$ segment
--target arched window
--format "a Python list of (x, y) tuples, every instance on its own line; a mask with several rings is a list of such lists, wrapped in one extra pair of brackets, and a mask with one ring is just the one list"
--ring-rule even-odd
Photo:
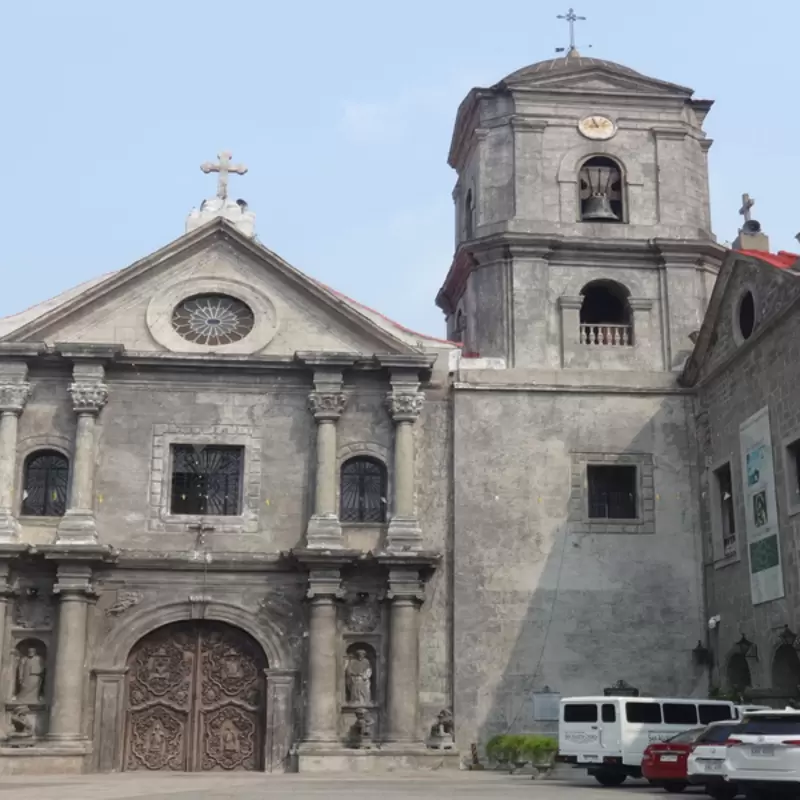
[(727, 683), (729, 687), (740, 694), (752, 685), (751, 673), (745, 656), (741, 653), (734, 653), (729, 659), (727, 667)]
[(468, 189), (465, 199), (463, 212), (464, 220), (464, 236), (465, 240), (471, 240), (474, 235), (474, 199), (472, 189)]
[(784, 696), (793, 698), (797, 696), (800, 683), (800, 659), (797, 652), (791, 644), (783, 644), (776, 651), (773, 659), (772, 670), (772, 686)]
[(33, 516), (61, 516), (65, 513), (69, 472), (69, 463), (67, 458), (59, 452), (50, 450), (40, 450), (29, 455), (25, 462), (21, 514)]
[(589, 283), (580, 291), (583, 299), (580, 311), (580, 340), (582, 344), (616, 346), (628, 346), (633, 344), (633, 336), (632, 317), (628, 300), (629, 291), (622, 285), (610, 280), (597, 280)]
[(386, 469), (380, 461), (367, 457), (354, 457), (343, 463), (341, 470), (341, 498), (340, 519), (344, 522), (384, 522), (386, 518), (386, 504), (387, 484)]
[(612, 159), (604, 156), (596, 156), (586, 161), (580, 169), (579, 176), (580, 221), (603, 222), (625, 222), (623, 182), (623, 174), (620, 165)]

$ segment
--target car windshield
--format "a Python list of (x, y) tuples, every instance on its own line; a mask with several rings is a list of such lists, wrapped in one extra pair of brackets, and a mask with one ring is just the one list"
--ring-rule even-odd
[(725, 742), (734, 731), (740, 731), (739, 723), (727, 725), (715, 725), (708, 728), (699, 736), (697, 742), (700, 744), (717, 744)]
[(748, 735), (760, 735), (775, 736), (800, 734), (800, 714), (796, 715), (759, 715), (745, 718), (737, 732)]
[(706, 729), (702, 728), (698, 728), (684, 731), (666, 740), (666, 743), (674, 743), (687, 744), (694, 743), (700, 735)]

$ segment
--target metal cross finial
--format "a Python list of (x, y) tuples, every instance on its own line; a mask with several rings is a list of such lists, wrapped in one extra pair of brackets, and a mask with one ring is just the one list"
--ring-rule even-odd
[(575, 38), (575, 23), (578, 21), (585, 21), (587, 18), (583, 16), (577, 16), (573, 8), (569, 8), (567, 15), (558, 15), (557, 18), (566, 20), (568, 22), (570, 31), (570, 44), (569, 53), (576, 51)]
[(214, 172), (219, 172), (217, 193), (217, 197), (223, 200), (227, 199), (228, 179), (230, 173), (242, 175), (247, 173), (247, 167), (242, 165), (234, 165), (230, 162), (232, 155), (230, 152), (223, 152), (218, 155), (219, 163), (215, 163), (207, 162), (201, 165), (201, 170), (206, 174)]
[(755, 203), (755, 199), (750, 198), (749, 194), (746, 193), (742, 195), (742, 206), (739, 211), (739, 214), (743, 215), (744, 219), (746, 222), (751, 220), (751, 209)]

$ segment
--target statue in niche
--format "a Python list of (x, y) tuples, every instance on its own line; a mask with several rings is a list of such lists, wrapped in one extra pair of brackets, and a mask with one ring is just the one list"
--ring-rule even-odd
[(437, 720), (431, 728), (430, 742), (429, 746), (433, 749), (452, 749), (454, 746), (454, 737), (453, 733), (454, 729), (452, 713), (447, 709), (443, 709), (437, 716)]
[(146, 746), (149, 753), (155, 753), (163, 757), (166, 750), (166, 733), (160, 721), (156, 720), (152, 728), (147, 736), (147, 742)]
[(347, 700), (350, 704), (358, 706), (369, 706), (373, 705), (372, 692), (372, 665), (367, 656), (367, 650), (359, 649), (349, 657), (345, 672)]
[(35, 646), (29, 644), (24, 655), (19, 660), (17, 671), (17, 690), (15, 698), (19, 702), (35, 704), (40, 703), (44, 693), (45, 662)]

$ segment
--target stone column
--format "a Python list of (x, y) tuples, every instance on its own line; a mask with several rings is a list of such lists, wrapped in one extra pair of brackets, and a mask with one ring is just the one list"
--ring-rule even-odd
[(18, 539), (19, 527), (15, 512), (15, 498), (14, 489), (16, 481), (18, 421), (31, 392), (30, 384), (23, 379), (27, 376), (27, 366), (14, 364), (17, 373), (16, 380), (0, 383), (0, 542), (12, 542)]
[(295, 674), (294, 670), (265, 669), (267, 686), (266, 721), (266, 734), (265, 769), (271, 773), (284, 773), (290, 770), (290, 753), (294, 739), (294, 694)]
[(414, 509), (415, 465), (414, 432), (413, 426), (422, 409), (425, 395), (418, 391), (419, 383), (398, 384), (393, 383), (393, 388), (386, 398), (386, 404), (395, 425), (394, 468), (394, 500), (392, 516), (390, 520), (387, 539), (387, 549), (402, 551), (422, 549), (422, 532)]
[(77, 422), (67, 510), (58, 528), (57, 544), (97, 544), (97, 534), (93, 500), (96, 452), (95, 431), (97, 418), (108, 399), (108, 387), (102, 380), (104, 373), (103, 366), (81, 367), (75, 366), (74, 382), (68, 388), (77, 418)]
[(424, 599), (424, 585), (420, 579), (419, 570), (414, 568), (390, 569), (387, 597), (390, 604), (389, 625), (389, 657), (387, 703), (388, 721), (386, 739), (391, 742), (416, 742), (420, 740), (418, 729), (419, 678), (419, 609)]
[(341, 597), (340, 571), (338, 567), (330, 569), (313, 569), (309, 574), (309, 585), (307, 595), (310, 604), (308, 662), (308, 676), (305, 742), (333, 743), (338, 740), (338, 714), (339, 710), (338, 685), (336, 602)]
[(314, 415), (317, 424), (314, 508), (307, 529), (307, 547), (325, 549), (342, 548), (342, 532), (336, 503), (337, 465), (336, 425), (346, 405), (346, 396), (341, 390), (341, 372), (335, 377), (323, 382), (315, 381), (315, 390), (309, 396), (309, 407)]
[(93, 589), (90, 582), (91, 566), (63, 564), (57, 570), (58, 579), (53, 591), (60, 597), (55, 655), (55, 666), (48, 738), (62, 743), (75, 742), (84, 739), (82, 723), (82, 717), (85, 681), (87, 677), (86, 661), (86, 648), (88, 605), (93, 598)]

